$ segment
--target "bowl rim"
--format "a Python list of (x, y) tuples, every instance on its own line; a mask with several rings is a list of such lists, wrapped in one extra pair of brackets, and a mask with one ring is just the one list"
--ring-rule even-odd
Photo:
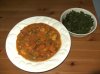
[[(82, 8), (70, 8), (66, 10), (61, 14), (60, 21), (60, 22), (64, 25), (62, 22), (62, 20), (64, 16), (65, 15), (69, 13), (70, 13), (70, 11), (74, 10), (74, 11), (78, 12), (82, 11), (86, 14), (90, 15), (94, 21), (93, 23), (93, 27), (95, 27), (88, 32), (84, 34), (79, 34), (72, 32), (68, 30), (70, 34), (71, 32), (72, 35), (81, 36), (85, 36), (90, 34), (96, 30), (97, 26), (97, 20), (93, 13), (90, 11), (86, 9)], [(78, 10), (79, 11), (77, 11), (77, 10)], [(86, 11), (86, 12), (85, 13), (85, 11)], [(86, 13), (87, 12), (89, 13)]]

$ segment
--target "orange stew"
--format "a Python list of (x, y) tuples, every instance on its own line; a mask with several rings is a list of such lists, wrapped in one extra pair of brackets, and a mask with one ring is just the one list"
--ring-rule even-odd
[(59, 32), (57, 30), (50, 26), (46, 24), (42, 23), (34, 23), (36, 24), (31, 24), (23, 28), (20, 32), (17, 37), (17, 40), (16, 45), (17, 43), (17, 48), (19, 55), (20, 55), (29, 60), (34, 61), (43, 61), (48, 59), (52, 57), (59, 49), (61, 45), (61, 41)]

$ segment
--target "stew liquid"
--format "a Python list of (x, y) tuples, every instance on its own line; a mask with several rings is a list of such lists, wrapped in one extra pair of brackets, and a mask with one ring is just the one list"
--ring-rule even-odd
[(16, 44), (18, 53), (20, 55), (26, 59), (33, 61), (42, 61), (46, 60), (50, 58), (55, 54), (56, 54), (56, 52), (60, 49), (61, 43), (60, 35), (58, 31), (52, 27), (46, 24), (42, 23), (33, 23), (35, 24), (31, 24), (23, 28), (18, 35), (17, 38)]

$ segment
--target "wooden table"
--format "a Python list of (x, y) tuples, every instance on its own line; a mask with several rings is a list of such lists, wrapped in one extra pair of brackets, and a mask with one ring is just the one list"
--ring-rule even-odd
[(96, 70), (100, 69), (100, 23), (94, 33), (92, 33), (92, 34), (82, 38), (71, 37), (72, 42), (71, 49), (71, 50), (68, 56), (63, 63), (56, 68), (47, 72), (41, 73), (32, 73), (26, 72), (20, 69), (19, 69), (12, 64), (9, 60), (6, 54), (5, 43), (7, 35), (12, 28), (20, 21), (26, 18), (33, 16), (37, 16), (41, 15), (44, 16), (48, 16), (57, 19), (58, 21), (62, 12), (69, 8), (75, 7), (79, 7), (84, 8), (90, 11), (95, 15), (95, 11), (93, 5), (92, 0), (0, 0), (0, 74), (88, 74), (95, 70)]

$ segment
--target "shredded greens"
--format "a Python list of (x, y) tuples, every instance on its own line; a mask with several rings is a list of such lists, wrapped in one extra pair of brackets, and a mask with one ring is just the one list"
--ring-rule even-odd
[(80, 34), (84, 34), (89, 32), (91, 29), (91, 28), (93, 25), (94, 20), (92, 19), (90, 15), (86, 14), (85, 13), (81, 11), (82, 12), (77, 12), (73, 10), (71, 12), (66, 15), (66, 16), (62, 21), (62, 22), (68, 30), (74, 33)]

